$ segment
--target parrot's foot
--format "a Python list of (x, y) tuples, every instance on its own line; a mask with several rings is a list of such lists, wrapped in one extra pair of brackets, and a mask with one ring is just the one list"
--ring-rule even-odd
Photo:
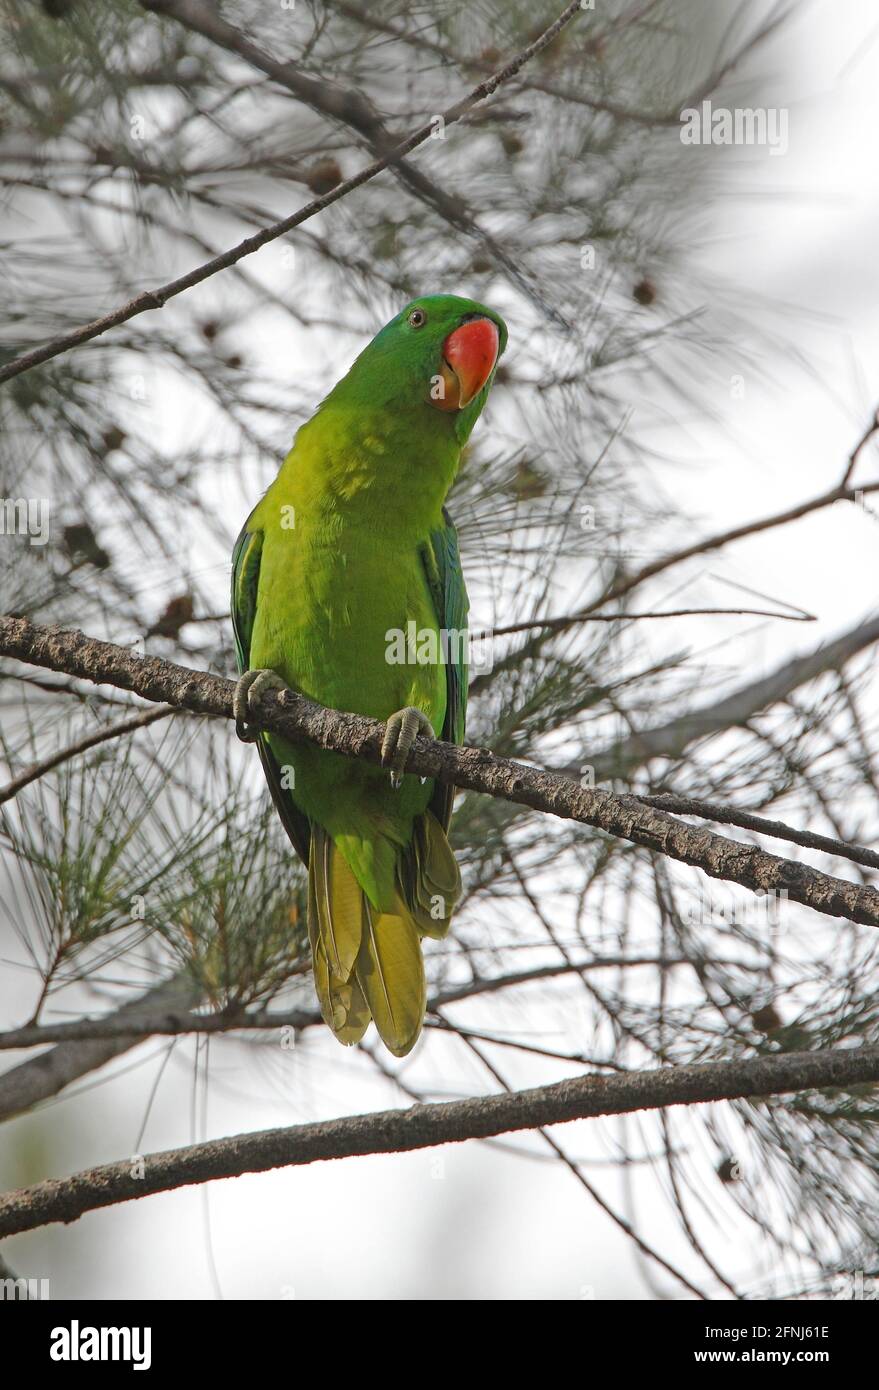
[(250, 700), (258, 697), (268, 689), (287, 690), (286, 683), (271, 669), (256, 669), (244, 673), (237, 682), (233, 696), (233, 711), (237, 736), (242, 742), (251, 743), (257, 741), (261, 731), (251, 727), (246, 723), (250, 708)]
[(432, 724), (424, 712), (419, 709), (409, 706), (395, 713), (386, 722), (386, 728), (381, 751), (382, 765), (391, 769), (390, 773), (391, 785), (394, 790), (398, 790), (402, 783), (402, 775), (410, 752), (416, 738), (420, 733), (432, 738), (436, 737)]

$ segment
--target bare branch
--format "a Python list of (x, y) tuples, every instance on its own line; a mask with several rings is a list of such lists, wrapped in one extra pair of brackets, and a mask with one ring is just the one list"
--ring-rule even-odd
[(841, 486), (845, 487), (849, 482), (858, 462), (860, 455), (869, 442), (879, 433), (879, 410), (877, 410), (861, 437), (852, 450), (847, 463), (847, 467), (842, 479)]
[(194, 1184), (337, 1158), (401, 1152), (602, 1116), (737, 1099), (755, 1099), (815, 1089), (879, 1082), (879, 1047), (832, 1048), (818, 1053), (787, 1053), (719, 1063), (667, 1067), (634, 1074), (580, 1077), (529, 1090), (411, 1107), (229, 1137), (145, 1156), (143, 1167), (132, 1168), (130, 1161), (111, 1163), (0, 1196), (0, 1238), (56, 1222), (71, 1222), (89, 1211)]
[[(102, 1017), (44, 1024), (29, 1024), (0, 1033), (0, 1050), (15, 1050), (54, 1043), (153, 1035), (213, 1034), (234, 1031), (271, 1031), (283, 1028), (300, 1031), (318, 1025), (323, 1019), (318, 1009), (234, 1009), (198, 1014), (181, 1005), (177, 1008), (168, 1007), (155, 1012), (115, 1012)], [(427, 1003), (427, 1013), (434, 1013), (442, 1007), (488, 993), (569, 974), (631, 967), (692, 965), (692, 957), (663, 958), (655, 956), (601, 956), (582, 962), (575, 961), (543, 966), (486, 979), (479, 979), (438, 991)]]
[(628, 612), (624, 610), (609, 614), (595, 613), (576, 615), (563, 615), (525, 621), (491, 629), (492, 637), (512, 635), (520, 632), (537, 629), (546, 632), (565, 631), (575, 624), (589, 622), (625, 623), (623, 622), (690, 616), (755, 616), (768, 617), (791, 622), (813, 622), (817, 620), (815, 615), (807, 613), (782, 613), (777, 610), (738, 608), (701, 607), (647, 612)]
[[(407, 771), (588, 825), (701, 869), (709, 876), (733, 882), (759, 893), (781, 893), (824, 914), (879, 927), (879, 891), (869, 886), (858, 885), (699, 828), (689, 826), (631, 796), (619, 796), (578, 785), (569, 778), (497, 756), (485, 749), (456, 746), (418, 735), (407, 765)], [(154, 700), (206, 715), (232, 718), (233, 681), (151, 657), (142, 658), (121, 647), (74, 632), (36, 626), (23, 618), (0, 618), (0, 654), (99, 683), (109, 683)], [(261, 695), (254, 713), (254, 724), (295, 741), (306, 739), (332, 751), (380, 764), (384, 725), (379, 721), (322, 707), (294, 692), (270, 690)]]
[(740, 809), (669, 793), (661, 793), (654, 795), (642, 795), (638, 797), (646, 804), (674, 814), (693, 816), (724, 824), (730, 824), (765, 835), (845, 858), (872, 868), (879, 869), (879, 853), (862, 846), (854, 845), (835, 838), (796, 828)]

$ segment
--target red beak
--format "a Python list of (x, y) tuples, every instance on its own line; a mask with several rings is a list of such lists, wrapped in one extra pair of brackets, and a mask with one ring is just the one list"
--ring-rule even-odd
[(461, 409), (468, 405), (485, 385), (496, 363), (499, 349), (499, 333), (495, 323), (486, 318), (478, 318), (464, 323), (447, 336), (443, 345), (443, 356), (455, 379), (442, 404), (445, 409)]

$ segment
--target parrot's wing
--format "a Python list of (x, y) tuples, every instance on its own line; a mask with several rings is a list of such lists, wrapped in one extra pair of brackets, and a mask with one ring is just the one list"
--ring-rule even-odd
[(263, 538), (262, 531), (249, 531), (245, 525), (235, 544), (232, 557), (232, 577), (231, 612), (238, 670), (242, 674), (249, 669), (249, 656), (253, 625), (255, 619)]
[[(468, 681), (467, 632), (469, 604), (461, 563), (456, 529), (448, 512), (443, 509), (444, 525), (431, 533), (429, 547), (424, 547), (422, 557), (439, 625), (445, 634), (447, 705), (442, 734), (444, 740), (459, 745), (464, 743)], [(455, 789), (451, 785), (437, 782), (430, 807), (445, 831), (449, 828)]]
[[(246, 524), (233, 549), (231, 611), (238, 669), (241, 674), (249, 669), (251, 640), (257, 605), (260, 567), (264, 536), (261, 530), (248, 531)], [(307, 817), (296, 807), (288, 791), (282, 784), (281, 770), (264, 734), (256, 744), (273, 801), (288, 835), (297, 853), (306, 865), (309, 861), (310, 827)]]

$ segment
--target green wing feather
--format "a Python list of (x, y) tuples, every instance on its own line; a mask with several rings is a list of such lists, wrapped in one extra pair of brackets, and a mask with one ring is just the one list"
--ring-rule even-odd
[[(249, 669), (250, 647), (257, 605), (260, 567), (264, 536), (261, 530), (249, 531), (246, 523), (233, 550), (231, 608), (238, 671), (242, 673)], [(308, 819), (295, 805), (287, 790), (283, 787), (280, 767), (272, 752), (265, 736), (261, 736), (256, 744), (273, 801), (288, 835), (297, 853), (305, 865), (309, 864), (310, 827)]]
[[(436, 782), (428, 808), (414, 823), (412, 841), (400, 855), (397, 872), (401, 895), (420, 934), (440, 938), (445, 937), (462, 890), (459, 868), (446, 836), (451, 819), (454, 794), (453, 786)], [(444, 740), (458, 744), (464, 743), (468, 675), (466, 634), (469, 605), (461, 565), (456, 530), (447, 512), (443, 511), (444, 524), (430, 535), (429, 544), (422, 547), (421, 557), (439, 628), (446, 634), (446, 711), (441, 735)], [(374, 1015), (376, 1005), (367, 993)]]
[[(460, 557), (457, 531), (445, 507), (443, 513), (444, 524), (430, 535), (430, 547), (422, 549), (422, 559), (433, 600), (439, 627), (449, 633), (466, 634), (468, 622), (469, 604)], [(442, 734), (444, 740), (459, 745), (464, 743), (468, 681), (467, 644), (463, 637), (450, 651), (446, 669), (447, 705)], [(437, 783), (429, 805), (444, 831), (449, 829), (455, 789), (446, 784)]]

